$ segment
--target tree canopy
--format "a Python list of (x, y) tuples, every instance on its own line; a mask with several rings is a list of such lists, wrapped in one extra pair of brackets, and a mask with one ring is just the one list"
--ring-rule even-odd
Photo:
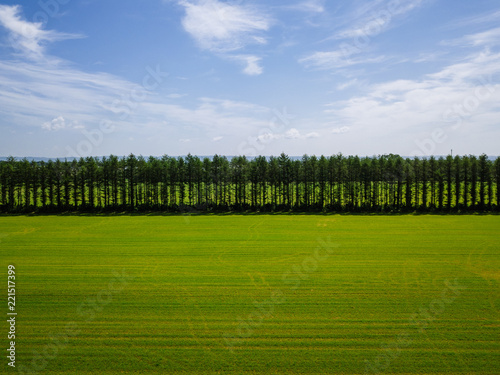
[(282, 153), (279, 157), (258, 157), (249, 159), (241, 155), (230, 159), (220, 155), (201, 159), (197, 156), (148, 158), (132, 155), (120, 158), (115, 156), (99, 158), (89, 157), (71, 161), (53, 160), (38, 162), (11, 158), (0, 163), (0, 209), (4, 212), (124, 211), (210, 212), (246, 211), (383, 212), (436, 211), (442, 212), (475, 211), (482, 212), (499, 210), (500, 194), (500, 157), (493, 161), (486, 156), (456, 156), (421, 158), (405, 158), (393, 154), (374, 157), (345, 156), (339, 154), (328, 157), (304, 155), (299, 161)]

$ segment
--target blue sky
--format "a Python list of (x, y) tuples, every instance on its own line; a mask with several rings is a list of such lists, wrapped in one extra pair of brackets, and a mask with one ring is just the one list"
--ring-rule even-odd
[(55, 157), (117, 155), (188, 155), (261, 155), (346, 154), (369, 155), (396, 153), (406, 156), (456, 153), (500, 155), (500, 5), (497, 0), (370, 0), (336, 1), (190, 0), (45, 0), (30, 2), (2, 1), (0, 7), (0, 155)]

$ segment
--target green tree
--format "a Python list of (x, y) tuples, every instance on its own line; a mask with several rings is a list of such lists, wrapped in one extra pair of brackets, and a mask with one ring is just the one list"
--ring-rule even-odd
[(126, 171), (128, 183), (128, 196), (129, 196), (128, 200), (130, 208), (133, 209), (136, 207), (136, 178), (137, 172), (136, 170), (137, 160), (134, 154), (130, 154), (127, 159), (126, 167)]
[(454, 161), (452, 156), (448, 155), (445, 160), (446, 177), (447, 197), (446, 202), (447, 210), (450, 211), (452, 206), (453, 196), (453, 171)]
[(459, 210), (460, 208), (461, 187), (462, 183), (462, 175), (461, 171), (462, 167), (461, 157), (457, 155), (453, 160), (454, 166), (453, 165), (454, 175), (455, 197), (455, 210)]
[(500, 211), (500, 157), (497, 157), (494, 163), (494, 171), (496, 187), (496, 205), (497, 211)]
[(478, 158), (479, 186), (479, 206), (482, 211), (486, 205), (486, 188), (488, 187), (488, 183), (490, 179), (490, 167), (487, 155), (483, 154)]
[(478, 170), (478, 166), (477, 159), (475, 156), (471, 155), (469, 158), (471, 169), (470, 167), (471, 177), (470, 193), (471, 197), (471, 205), (474, 210), (477, 208), (477, 188)]

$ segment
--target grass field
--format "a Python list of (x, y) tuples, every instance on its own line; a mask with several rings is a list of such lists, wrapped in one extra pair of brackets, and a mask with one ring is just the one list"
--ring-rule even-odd
[[(384, 216), (238, 215), (234, 216), (70, 216), (0, 217), (0, 273), (6, 286), (8, 264), (16, 266), (16, 370), (8, 367), (5, 355), (0, 367), (8, 373), (79, 374), (367, 374), (500, 374), (500, 216)], [(0, 343), (4, 352), (8, 347), (7, 326), (4, 322)], [(1, 295), (2, 310), (7, 312), (7, 289)]]

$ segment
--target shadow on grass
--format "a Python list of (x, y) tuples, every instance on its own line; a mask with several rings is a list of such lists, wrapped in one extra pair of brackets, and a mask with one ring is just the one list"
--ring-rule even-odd
[(94, 217), (153, 216), (173, 217), (220, 216), (320, 216), (386, 216), (482, 216), (499, 216), (500, 212), (496, 211), (489, 211), (485, 212), (477, 211), (452, 211), (448, 212), (438, 211), (419, 211), (397, 212), (375, 212), (361, 211), (357, 212), (337, 211), (271, 211), (267, 212), (253, 211), (218, 211), (212, 212), (191, 210), (183, 212), (159, 211), (102, 211), (96, 210), (93, 211), (36, 212), (0, 213), (0, 217), (14, 217), (18, 216), (37, 217), (42, 217), (59, 216), (68, 217), (72, 216), (79, 217)]

